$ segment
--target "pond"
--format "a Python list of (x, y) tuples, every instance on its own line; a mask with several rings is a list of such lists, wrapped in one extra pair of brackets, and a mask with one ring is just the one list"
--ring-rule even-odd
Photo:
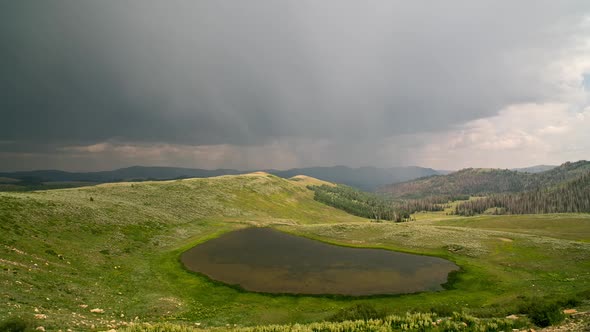
[(379, 249), (357, 248), (337, 246), (285, 233), (269, 228), (249, 228), (228, 233), (189, 249), (181, 255), (181, 260), (187, 269), (203, 274), (214, 280), (233, 285), (238, 285), (245, 290), (268, 293), (360, 295), (396, 294), (443, 290), (442, 286), (447, 280), (448, 274), (459, 269), (454, 263), (440, 258), (409, 254)]

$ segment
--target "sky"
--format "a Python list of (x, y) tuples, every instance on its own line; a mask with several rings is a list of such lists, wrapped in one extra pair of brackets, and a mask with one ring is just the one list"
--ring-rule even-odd
[(82, 171), (105, 170), (134, 165), (150, 165), (207, 168), (259, 169), (341, 165), (387, 167), (413, 165), (451, 170), (469, 167), (492, 167), (509, 168), (590, 159), (590, 1), (525, 0), (521, 1), (269, 0), (130, 1), (20, 0), (0, 3), (0, 171), (47, 169)]

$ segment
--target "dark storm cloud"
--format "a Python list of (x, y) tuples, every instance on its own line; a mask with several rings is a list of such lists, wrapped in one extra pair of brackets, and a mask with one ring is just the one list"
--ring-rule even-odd
[(492, 115), (504, 106), (519, 102), (541, 102), (551, 98), (557, 88), (545, 80), (539, 70), (551, 62), (561, 49), (571, 44), (571, 31), (588, 11), (588, 1), (321, 1), (53, 1), (4, 1), (0, 6), (0, 117), (0, 146), (0, 150), (50, 150), (57, 146), (93, 144), (108, 141), (202, 145), (225, 144), (253, 146), (284, 138), (322, 139), (347, 144), (353, 140), (361, 151), (385, 138), (400, 134), (444, 130), (467, 121)]
[[(4, 50), (2, 76), (2, 125), (0, 139), (41, 141), (90, 142), (113, 138), (136, 141), (165, 141), (204, 144), (226, 143), (255, 144), (266, 137), (280, 134), (278, 124), (273, 123), (274, 115), (288, 110), (281, 110), (275, 75), (286, 77), (289, 69), (296, 75), (302, 71), (286, 61), (290, 59), (267, 59), (262, 47), (274, 40), (251, 40), (265, 45), (255, 45), (246, 39), (265, 32), (257, 30), (280, 26), (279, 17), (274, 22), (262, 23), (265, 27), (256, 27), (258, 18), (252, 17), (245, 20), (239, 9), (228, 10), (227, 22), (218, 22), (222, 17), (183, 2), (167, 8), (159, 4), (148, 5), (143, 2), (122, 4), (55, 2), (19, 3), (3, 11), (2, 24)], [(267, 45), (290, 53), (289, 58), (296, 58), (298, 50), (287, 50), (285, 45)], [(311, 82), (299, 82), (300, 89), (310, 89)], [(238, 16), (232, 24), (232, 11)], [(242, 25), (252, 26), (246, 32)], [(295, 85), (296, 77), (288, 80)]]

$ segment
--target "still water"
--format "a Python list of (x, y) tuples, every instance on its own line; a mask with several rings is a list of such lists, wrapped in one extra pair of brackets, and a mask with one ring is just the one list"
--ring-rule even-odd
[(268, 293), (365, 295), (388, 294), (396, 294), (442, 290), (442, 284), (446, 282), (449, 272), (460, 269), (454, 263), (440, 258), (402, 253), (379, 249), (351, 248), (332, 245), (309, 239), (284, 233), (270, 228), (248, 228), (242, 230), (231, 232), (192, 248), (182, 254), (181, 260), (187, 269), (204, 274), (214, 280), (233, 285), (238, 285), (245, 290)]

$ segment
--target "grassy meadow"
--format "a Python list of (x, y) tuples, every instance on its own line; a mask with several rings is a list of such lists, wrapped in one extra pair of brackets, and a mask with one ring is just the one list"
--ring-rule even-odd
[[(262, 172), (245, 175), (168, 181), (106, 184), (88, 187), (20, 193), (0, 193), (0, 319), (16, 316), (24, 317), (49, 330), (99, 330), (124, 328), (132, 323), (178, 323), (200, 328), (276, 324), (303, 324), (327, 319), (340, 310), (358, 304), (368, 304), (387, 314), (402, 317), (408, 312), (434, 312), (451, 315), (453, 311), (479, 317), (501, 317), (518, 312), (520, 306), (531, 301), (552, 300), (569, 301), (583, 307), (590, 293), (590, 215), (557, 215), (457, 217), (439, 213), (417, 214), (416, 221), (406, 223), (374, 222), (347, 214), (313, 200), (313, 193), (305, 186), (323, 184), (318, 180), (301, 176), (288, 181)], [(364, 297), (275, 295), (251, 293), (213, 281), (185, 270), (179, 262), (179, 254), (195, 245), (229, 231), (251, 226), (271, 226), (283, 231), (339, 245), (383, 248), (446, 258), (461, 266), (462, 272), (452, 276), (446, 291), (405, 295)]]

